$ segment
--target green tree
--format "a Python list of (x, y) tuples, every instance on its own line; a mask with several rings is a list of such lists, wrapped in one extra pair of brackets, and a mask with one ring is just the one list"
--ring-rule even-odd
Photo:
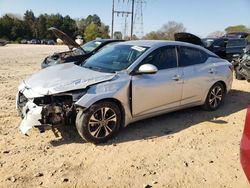
[(99, 16), (95, 14), (94, 15), (90, 15), (86, 18), (85, 23), (86, 21), (86, 25), (90, 25), (92, 22), (98, 26), (101, 26), (101, 20)]
[(104, 25), (105, 24), (100, 24), (102, 25), (98, 27), (98, 25), (97, 25), (92, 22), (92, 23), (87, 26), (84, 32), (84, 40), (87, 42), (93, 40), (97, 38), (110, 38), (109, 33), (108, 35), (109, 31), (109, 27)]
[(11, 35), (11, 31), (12, 27), (14, 24), (14, 19), (8, 16), (9, 15), (4, 15), (0, 20), (0, 38), (4, 38), (8, 40), (12, 40)]
[(98, 36), (98, 26), (92, 22), (92, 23), (87, 26), (84, 32), (84, 39), (86, 42), (96, 39)]
[(72, 38), (73, 38), (78, 34), (77, 31), (76, 21), (70, 18), (70, 16), (66, 15), (68, 16), (63, 17), (63, 22), (61, 26), (58, 28), (61, 30), (71, 37)]
[(109, 26), (105, 25), (102, 23), (101, 24), (98, 28), (98, 37), (103, 38), (110, 38), (109, 33)]
[(24, 23), (27, 28), (27, 33), (26, 35), (30, 38), (35, 37), (37, 34), (36, 25), (35, 21), (36, 23), (36, 19), (33, 12), (31, 11), (33, 10), (27, 10), (24, 14)]
[(47, 38), (48, 31), (47, 30), (47, 15), (45, 15), (41, 14), (37, 19), (37, 25), (36, 23), (39, 38), (44, 39), (42, 38)]

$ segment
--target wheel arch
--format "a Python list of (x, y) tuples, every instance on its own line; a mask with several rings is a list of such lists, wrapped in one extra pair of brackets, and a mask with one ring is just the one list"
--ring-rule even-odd
[[(223, 85), (224, 89), (224, 94), (227, 93), (227, 86), (225, 82), (221, 80), (216, 82), (212, 85), (215, 85), (217, 83), (219, 83)], [(212, 86), (212, 87), (213, 87), (214, 86)]]
[[(125, 125), (125, 114), (126, 116), (125, 110), (120, 100), (119, 100), (115, 98), (109, 97), (110, 98), (105, 98), (98, 100), (91, 104), (91, 106), (98, 103), (105, 102), (111, 102), (115, 103), (118, 107), (121, 113), (121, 120), (122, 124), (121, 122), (121, 127), (124, 127)], [(77, 106), (86, 110), (89, 108), (83, 108), (85, 107)]]

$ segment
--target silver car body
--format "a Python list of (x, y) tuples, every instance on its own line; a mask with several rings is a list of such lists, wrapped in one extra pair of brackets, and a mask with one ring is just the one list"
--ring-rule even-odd
[[(41, 109), (37, 110), (39, 107), (32, 101), (37, 97), (41, 97), (51, 95), (61, 95), (67, 93), (75, 98), (74, 105), (87, 109), (96, 102), (106, 99), (111, 99), (120, 104), (124, 120), (124, 126), (136, 121), (169, 112), (188, 107), (200, 105), (204, 104), (209, 90), (215, 83), (219, 81), (225, 85), (227, 93), (231, 89), (232, 79), (232, 71), (229, 69), (230, 63), (218, 57), (211, 52), (199, 46), (181, 42), (163, 41), (129, 41), (122, 44), (148, 47), (148, 50), (143, 54), (132, 64), (125, 70), (119, 71), (115, 73), (107, 73), (99, 72), (85, 68), (72, 64), (64, 64), (53, 66), (36, 73), (24, 81), (18, 88), (17, 103), (17, 107), (24, 118), (20, 127), (23, 134), (34, 125), (39, 126), (39, 118), (41, 118)], [(131, 74), (141, 62), (144, 59), (153, 51), (164, 46), (183, 46), (201, 50), (210, 55), (205, 63), (189, 66), (160, 70), (155, 74), (141, 74), (137, 75)], [(20, 105), (20, 94), (28, 101), (24, 106)], [(84, 93), (76, 97), (73, 91), (83, 89)]]

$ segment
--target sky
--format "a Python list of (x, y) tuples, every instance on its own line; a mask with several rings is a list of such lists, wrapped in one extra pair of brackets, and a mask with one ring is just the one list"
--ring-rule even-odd
[[(222, 31), (229, 26), (243, 24), (250, 27), (250, 0), (143, 0), (147, 2), (143, 6), (143, 32), (145, 34), (151, 31), (156, 31), (169, 21), (181, 22), (188, 31), (201, 37), (205, 37), (210, 33), (217, 31)], [(32, 10), (36, 16), (38, 16), (43, 13), (52, 14), (61, 13), (63, 16), (68, 15), (73, 18), (85, 18), (89, 15), (97, 14), (105, 24), (111, 27), (112, 19), (112, 0), (33, 0), (0, 0), (0, 17), (6, 13), (11, 13), (23, 15), (26, 10)], [(124, 30), (124, 18), (115, 16), (115, 30)], [(122, 6), (127, 8), (126, 3), (122, 3), (123, 1), (127, 2), (129, 0), (120, 0), (119, 4), (115, 4), (115, 9), (120, 10)]]

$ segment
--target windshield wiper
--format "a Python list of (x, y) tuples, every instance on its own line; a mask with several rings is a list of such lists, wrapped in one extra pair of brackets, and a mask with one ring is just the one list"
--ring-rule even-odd
[(97, 71), (101, 72), (110, 73), (115, 73), (115, 71), (112, 71), (108, 69), (105, 70), (105, 69), (98, 67), (88, 66), (84, 66), (82, 67), (86, 68)]
[(82, 67), (86, 68), (97, 71), (102, 72), (104, 72), (102, 68), (98, 67), (88, 66), (84, 66)]

